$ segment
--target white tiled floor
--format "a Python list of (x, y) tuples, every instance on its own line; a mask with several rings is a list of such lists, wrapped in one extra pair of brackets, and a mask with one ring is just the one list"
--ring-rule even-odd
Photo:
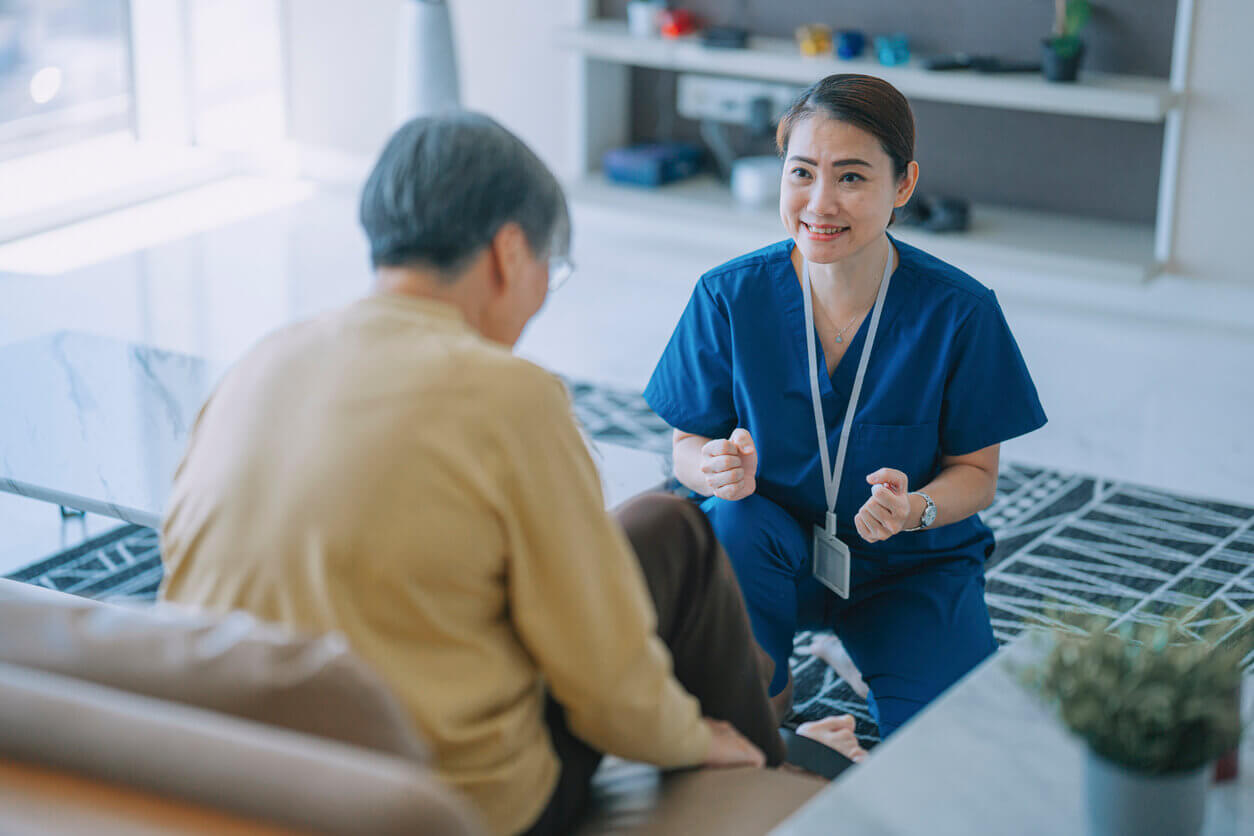
[[(1254, 505), (1254, 445), (1249, 432), (1254, 399), (1254, 288), (1196, 286), (1166, 279), (1144, 287), (1098, 287), (1060, 278), (1056, 285), (1035, 278), (976, 275), (997, 290), (1041, 393), (1051, 423), (1037, 434), (1005, 444), (1003, 458), (1132, 481)], [(0, 344), (66, 327), (92, 331), (209, 356), (215, 366), (227, 363), (261, 333), (276, 324), (352, 297), (367, 286), (364, 248), (352, 215), (352, 194), (340, 194), (88, 268), (66, 278), (0, 276)], [(641, 390), (701, 272), (768, 239), (729, 241), (696, 229), (674, 229), (644, 218), (627, 221), (599, 209), (575, 206), (577, 276), (547, 303), (518, 346), (522, 355), (571, 376)], [(0, 493), (0, 572), (31, 561), (112, 524), (98, 518), (62, 524), (55, 507)]]

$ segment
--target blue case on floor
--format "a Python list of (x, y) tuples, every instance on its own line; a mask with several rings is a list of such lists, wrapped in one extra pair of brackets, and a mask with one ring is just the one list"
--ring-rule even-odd
[(655, 187), (691, 176), (700, 169), (703, 153), (700, 147), (685, 143), (650, 143), (607, 151), (602, 158), (603, 171), (610, 181), (643, 186)]

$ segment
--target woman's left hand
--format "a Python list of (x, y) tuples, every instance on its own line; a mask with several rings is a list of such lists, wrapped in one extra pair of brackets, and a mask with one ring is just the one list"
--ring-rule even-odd
[(908, 527), (911, 510), (907, 475), (900, 471), (888, 468), (883, 468), (865, 477), (872, 486), (872, 495), (855, 516), (855, 526), (860, 536), (869, 543), (886, 540)]

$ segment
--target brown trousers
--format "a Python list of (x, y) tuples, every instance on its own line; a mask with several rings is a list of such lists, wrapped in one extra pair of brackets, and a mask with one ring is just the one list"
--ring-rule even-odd
[[(675, 678), (699, 700), (704, 716), (729, 722), (765, 753), (772, 767), (783, 761), (785, 750), (766, 689), (773, 673), (773, 663), (754, 641), (747, 612), (735, 575), (704, 514), (695, 505), (668, 494), (647, 494), (628, 501), (614, 512), (635, 551), (657, 611), (658, 633), (673, 654)], [(550, 802), (527, 835), (570, 833), (587, 803), (590, 780), (603, 755), (569, 732), (561, 706), (550, 698), (547, 708), (547, 718), (554, 747), (562, 764), (560, 778)]]

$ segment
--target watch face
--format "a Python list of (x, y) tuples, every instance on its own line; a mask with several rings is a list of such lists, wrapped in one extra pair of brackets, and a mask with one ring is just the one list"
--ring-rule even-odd
[(930, 526), (935, 520), (937, 512), (935, 505), (931, 502), (928, 502), (922, 516), (921, 522), (924, 527)]

